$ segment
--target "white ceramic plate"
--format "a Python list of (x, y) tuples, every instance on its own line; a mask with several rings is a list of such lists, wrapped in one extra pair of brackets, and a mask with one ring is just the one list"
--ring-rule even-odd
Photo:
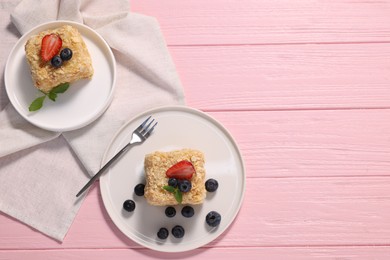
[[(106, 109), (111, 101), (115, 84), (116, 72), (116, 66), (115, 59), (111, 50), (103, 38), (90, 28), (84, 25), (78, 23), (67, 21), (55, 21), (40, 25), (34, 28), (20, 38), (12, 50), (8, 58), (5, 69), (5, 85), (10, 101), (21, 116), (22, 116), (31, 123), (41, 128), (59, 132), (73, 130), (84, 126), (92, 122), (100, 116)], [(33, 112), (29, 112), (28, 107), (35, 98), (43, 95), (33, 85), (28, 65), (25, 56), (24, 46), (29, 37), (42, 31), (55, 28), (65, 24), (69, 24), (77, 28), (80, 32), (86, 44), (91, 56), (94, 69), (94, 74), (91, 80), (81, 80), (71, 84), (70, 88), (64, 94), (59, 94), (55, 103), (46, 98), (43, 106), (40, 110)]]
[[(185, 107), (177, 106), (159, 108), (143, 113), (124, 125), (115, 136), (107, 149), (103, 160), (103, 164), (107, 161), (128, 142), (134, 129), (149, 115), (157, 120), (158, 124), (150, 137), (142, 145), (134, 147), (130, 150), (100, 178), (100, 185), (103, 201), (106, 209), (114, 223), (125, 235), (141, 245), (158, 251), (171, 252), (180, 252), (194, 249), (209, 243), (225, 231), (232, 222), (238, 212), (242, 202), (245, 188), (245, 174), (243, 161), (234, 140), (221, 124), (202, 112)], [(195, 214), (192, 218), (184, 218), (181, 214), (182, 205), (176, 206), (176, 216), (172, 218), (166, 217), (164, 212), (166, 207), (152, 206), (147, 203), (144, 197), (140, 197), (134, 194), (134, 187), (139, 183), (144, 183), (144, 159), (145, 155), (154, 151), (168, 151), (183, 148), (193, 148), (204, 152), (205, 158), (206, 179), (213, 178), (219, 181), (219, 189), (213, 193), (208, 193), (203, 204), (194, 206)], [(169, 231), (176, 225), (182, 225), (186, 231), (182, 239), (173, 238), (171, 232), (166, 240), (157, 239), (157, 232), (162, 227), (166, 227)], [(213, 209), (221, 214), (222, 218), (221, 224), (215, 228), (209, 227), (205, 221), (205, 217)], [(135, 200), (136, 206), (134, 211), (130, 213), (123, 210), (123, 202), (128, 199)]]

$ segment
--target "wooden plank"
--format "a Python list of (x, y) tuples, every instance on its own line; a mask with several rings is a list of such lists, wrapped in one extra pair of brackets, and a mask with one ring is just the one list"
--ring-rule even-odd
[(223, 111), (209, 113), (226, 127), (236, 140), (243, 156), (248, 177), (289, 177), (308, 176), (312, 177), (325, 176), (389, 176), (390, 162), (390, 140), (389, 136), (390, 130), (390, 109), (381, 109), (377, 110), (350, 110), (264, 111), (230, 112)]
[(303, 260), (320, 260), (333, 259), (364, 260), (368, 259), (387, 260), (390, 253), (390, 247), (296, 247), (288, 248), (284, 247), (274, 248), (263, 248), (259, 247), (249, 248), (221, 248), (199, 249), (190, 252), (170, 254), (155, 252), (145, 249), (132, 250), (126, 249), (93, 250), (89, 249), (59, 250), (33, 250), (29, 251), (19, 250), (0, 251), (0, 259), (4, 259), (23, 260), (28, 259), (32, 260), (51, 259), (70, 259), (77, 260), (92, 259), (96, 260), (117, 259), (160, 259), (164, 258), (185, 259), (211, 259), (216, 260), (239, 259), (251, 260), (266, 259)]
[(390, 41), (390, 1), (353, 1), (349, 0), (333, 1), (301, 0), (297, 1), (283, 0), (264, 1), (252, 0), (237, 0), (233, 1), (217, 0), (210, 1), (204, 0), (194, 0), (186, 1), (174, 0), (164, 1), (142, 0), (135, 0), (130, 2), (132, 11), (156, 17), (160, 24), (164, 35), (169, 45), (204, 45), (227, 44), (311, 43), (376, 42)]
[[(329, 177), (325, 178), (249, 178), (247, 182), (246, 198), (238, 217), (230, 228), (220, 238), (206, 246), (218, 248), (233, 247), (272, 247), (331, 246), (389, 246), (390, 232), (390, 181), (389, 177)], [(87, 197), (64, 242), (60, 244), (31, 230), (22, 224), (10, 220), (4, 217), (0, 217), (0, 229), (2, 233), (0, 240), (0, 250), (26, 249), (30, 251), (34, 249), (58, 249), (141, 248), (137, 244), (127, 239), (111, 222), (102, 204), (98, 190), (95, 186)]]
[[(225, 234), (206, 247), (185, 254), (165, 255), (142, 248), (122, 235), (111, 222), (105, 211), (96, 186), (88, 196), (65, 241), (61, 244), (4, 215), (0, 215), (0, 259), (98, 259), (134, 257), (148, 259), (166, 258), (257, 259), (387, 259), (390, 254), (390, 237), (389, 150), (389, 119), (390, 25), (390, 1), (318, 1), (312, 0), (292, 1), (286, 0), (264, 1), (251, 0), (237, 1), (143, 1), (132, 1), (132, 10), (155, 16), (159, 21), (184, 84), (189, 105), (208, 111), (219, 120), (230, 130), (241, 148), (248, 170), (248, 182), (245, 202), (237, 220)], [(343, 109), (338, 111), (304, 111), (310, 109), (318, 110)], [(348, 110), (355, 108), (367, 108), (372, 110)], [(231, 109), (244, 112), (224, 112)]]
[(363, 108), (390, 108), (390, 44), (342, 44), (340, 45), (300, 45), (286, 46), (282, 45), (262, 46), (213, 46), (191, 47), (171, 47), (170, 50), (182, 81), (188, 105), (206, 110), (276, 110), (299, 109), (340, 109)]

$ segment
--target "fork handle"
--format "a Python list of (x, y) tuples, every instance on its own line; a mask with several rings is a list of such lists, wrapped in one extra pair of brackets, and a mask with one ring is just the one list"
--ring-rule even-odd
[(105, 170), (125, 152), (132, 146), (132, 143), (129, 143), (126, 145), (116, 154), (97, 172), (88, 182), (77, 194), (76, 197), (78, 197), (95, 182), (95, 180), (99, 178), (101, 175), (101, 174), (105, 172)]

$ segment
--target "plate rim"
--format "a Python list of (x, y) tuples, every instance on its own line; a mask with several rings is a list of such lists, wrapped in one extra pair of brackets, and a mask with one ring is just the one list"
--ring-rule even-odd
[[(50, 22), (41, 23), (31, 28), (18, 39), (12, 48), (7, 58), (4, 70), (4, 80), (5, 90), (7, 94), (9, 100), (12, 105), (19, 115), (23, 117), (27, 121), (36, 126), (42, 129), (57, 132), (64, 132), (69, 131), (76, 130), (88, 125), (93, 122), (101, 116), (107, 109), (110, 105), (114, 96), (116, 85), (116, 77), (117, 73), (116, 60), (114, 55), (110, 47), (107, 42), (97, 31), (86, 25), (82, 23), (74, 21), (66, 20), (55, 20)], [(9, 73), (9, 63), (11, 62), (11, 58), (16, 50), (17, 46), (19, 46), (22, 41), (26, 40), (25, 38), (32, 33), (42, 27), (48, 27), (58, 25), (58, 26), (66, 24), (73, 25), (79, 29), (80, 27), (90, 32), (102, 42), (110, 59), (109, 58), (110, 67), (112, 67), (112, 80), (111, 89), (105, 101), (104, 106), (90, 117), (86, 120), (81, 123), (77, 124), (73, 124), (67, 127), (63, 127), (47, 126), (46, 124), (42, 124), (33, 120), (16, 104), (13, 102), (17, 102), (14, 98), (12, 94), (12, 87), (8, 86), (7, 82), (9, 83), (8, 75)]]
[(211, 116), (200, 110), (184, 105), (169, 105), (167, 106), (159, 106), (137, 114), (125, 122), (116, 132), (111, 139), (105, 150), (101, 163), (101, 167), (108, 161), (107, 157), (113, 143), (126, 127), (134, 121), (142, 117), (150, 115), (154, 112), (175, 111), (179, 111), (194, 114), (210, 121), (222, 131), (230, 141), (237, 153), (242, 171), (242, 191), (237, 205), (231, 218), (228, 222), (224, 230), (220, 232), (209, 241), (200, 245), (194, 246), (187, 245), (181, 250), (164, 250), (164, 247), (156, 248), (140, 242), (130, 237), (124, 232), (122, 230), (116, 222), (116, 220), (111, 214), (107, 207), (109, 200), (109, 196), (105, 193), (107, 192), (104, 186), (105, 179), (108, 174), (102, 175), (99, 182), (99, 185), (101, 196), (105, 210), (113, 223), (124, 236), (137, 244), (155, 251), (167, 253), (177, 253), (189, 251), (199, 248), (210, 243), (227, 231), (235, 220), (242, 207), (246, 189), (246, 170), (244, 160), (240, 150), (236, 142), (231, 134), (224, 126)]

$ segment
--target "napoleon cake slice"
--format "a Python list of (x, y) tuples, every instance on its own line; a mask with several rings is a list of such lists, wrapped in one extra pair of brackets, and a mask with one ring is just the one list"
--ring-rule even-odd
[(91, 58), (86, 45), (80, 33), (75, 27), (68, 25), (64, 25), (55, 29), (46, 30), (30, 37), (25, 45), (25, 50), (27, 61), (29, 65), (34, 86), (45, 93), (49, 93), (55, 87), (63, 83), (72, 83), (78, 80), (92, 78), (94, 71)]
[[(184, 149), (167, 152), (163, 152), (157, 151), (145, 156), (144, 166), (146, 179), (145, 192), (144, 196), (149, 204), (157, 206), (162, 206), (184, 204), (201, 204), (206, 196), (205, 181), (204, 155), (201, 151), (190, 149)], [(178, 177), (178, 182), (186, 181), (190, 181), (189, 190), (181, 193), (182, 201), (178, 201), (173, 192), (168, 191), (163, 187), (167, 187), (170, 179), (172, 179), (166, 175)], [(182, 168), (184, 167), (192, 167), (193, 171)], [(176, 168), (181, 167), (181, 169)]]

